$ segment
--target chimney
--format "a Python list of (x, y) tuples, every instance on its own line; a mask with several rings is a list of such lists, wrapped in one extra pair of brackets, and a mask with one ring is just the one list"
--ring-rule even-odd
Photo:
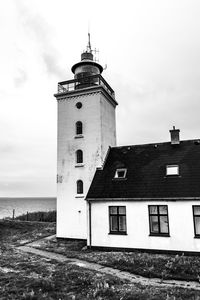
[(175, 128), (175, 127), (174, 125), (172, 130), (170, 130), (171, 140), (171, 145), (176, 145), (180, 144), (179, 134), (180, 130)]

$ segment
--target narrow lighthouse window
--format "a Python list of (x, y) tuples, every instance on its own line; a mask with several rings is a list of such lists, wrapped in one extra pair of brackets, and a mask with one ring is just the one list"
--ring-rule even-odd
[(83, 163), (83, 151), (81, 150), (77, 150), (76, 153), (76, 162), (77, 164), (82, 163)]
[(82, 123), (83, 122), (80, 121), (76, 122), (76, 135), (81, 135), (83, 132), (83, 128)]
[(83, 181), (82, 180), (78, 180), (77, 183), (77, 194), (83, 194)]

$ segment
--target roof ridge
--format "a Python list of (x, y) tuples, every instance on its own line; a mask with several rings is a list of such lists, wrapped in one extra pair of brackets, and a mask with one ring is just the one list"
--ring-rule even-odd
[[(124, 145), (120, 146), (115, 146), (109, 148), (113, 149), (118, 149), (123, 148), (134, 147), (147, 146), (162, 145), (171, 144), (171, 141), (167, 141), (169, 142), (156, 142), (152, 143), (140, 144)], [(197, 139), (183, 140), (180, 141), (180, 145), (182, 143), (190, 142), (190, 143), (198, 141), (199, 142), (200, 142), (200, 138)]]

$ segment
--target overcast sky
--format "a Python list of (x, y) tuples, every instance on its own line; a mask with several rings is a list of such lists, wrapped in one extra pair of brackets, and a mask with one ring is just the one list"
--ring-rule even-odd
[(56, 196), (56, 132), (57, 110), (56, 100), (53, 96), (57, 89), (57, 82), (72, 79), (71, 66), (80, 60), (80, 54), (86, 48), (88, 28), (90, 28), (92, 49), (96, 47), (100, 50), (99, 61), (104, 67), (107, 63), (107, 68), (102, 74), (115, 91), (117, 100), (119, 104), (117, 108), (117, 144), (121, 145), (168, 141), (170, 136), (168, 131), (173, 125), (181, 130), (181, 139), (189, 139), (200, 138), (200, 0), (127, 0), (123, 1), (111, 0), (92, 1), (86, 0), (6, 0), (0, 2), (0, 35), (1, 39), (0, 54), (0, 128), (1, 132), (0, 147), (0, 196)]

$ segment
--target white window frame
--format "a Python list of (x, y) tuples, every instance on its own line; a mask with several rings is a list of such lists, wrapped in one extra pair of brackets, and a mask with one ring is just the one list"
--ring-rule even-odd
[[(119, 168), (121, 169), (116, 169), (115, 175), (114, 178), (119, 179), (127, 178), (126, 177), (127, 169), (125, 168)], [(124, 176), (123, 177), (119, 177), (118, 174), (118, 172), (121, 172), (124, 171)]]
[(166, 176), (175, 176), (179, 175), (179, 165), (167, 165), (166, 168)]
[[(126, 216), (126, 206), (109, 206), (109, 220), (110, 234), (127, 234)], [(113, 229), (112, 226), (112, 219), (115, 218), (117, 222), (117, 229)], [(120, 219), (123, 218), (123, 229), (120, 229)], [(112, 212), (112, 208), (116, 208), (116, 213), (114, 213)], [(124, 208), (124, 212), (122, 213), (120, 213), (120, 208)]]

